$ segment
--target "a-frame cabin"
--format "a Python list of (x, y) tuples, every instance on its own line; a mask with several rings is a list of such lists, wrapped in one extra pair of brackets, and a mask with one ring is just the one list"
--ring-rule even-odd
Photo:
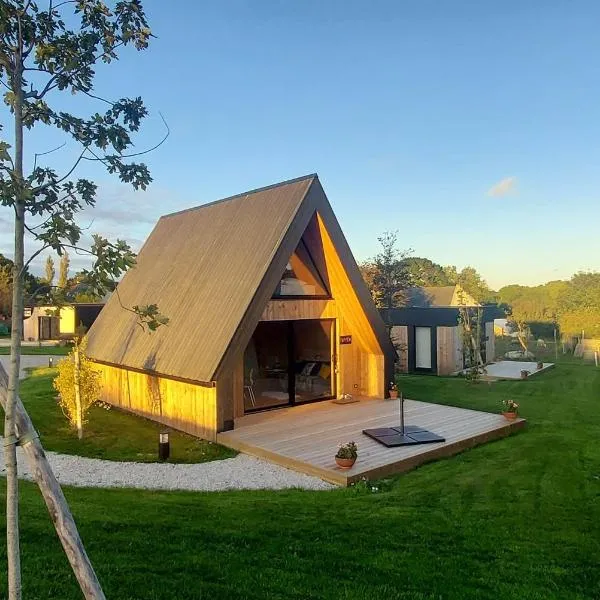
[[(103, 401), (212, 441), (218, 432), (233, 429), (236, 418), (258, 411), (351, 395), (383, 398), (392, 377), (394, 352), (384, 324), (373, 303), (317, 176), (310, 175), (161, 217), (139, 254), (136, 267), (128, 272), (90, 330), (88, 351), (102, 373)], [(169, 318), (169, 324), (150, 334), (138, 325), (137, 316), (123, 307), (154, 304)]]

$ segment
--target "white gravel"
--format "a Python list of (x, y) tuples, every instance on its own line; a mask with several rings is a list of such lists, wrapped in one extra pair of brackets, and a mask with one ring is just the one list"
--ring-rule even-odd
[[(336, 487), (315, 477), (302, 474), (241, 453), (234, 458), (194, 464), (144, 463), (108, 461), (104, 460), (47, 452), (47, 456), (57, 479), (61, 484), (80, 487), (131, 488), (164, 490), (215, 491), (239, 489), (255, 490), (260, 489), (285, 489), (296, 488), (312, 490), (329, 490)], [(22, 451), (18, 448), (19, 477), (32, 480)], [(0, 445), (1, 476), (5, 474), (3, 450)]]
[[(61, 454), (47, 451), (46, 454), (56, 477), (60, 484), (81, 487), (130, 488), (164, 490), (213, 491), (240, 489), (254, 490), (263, 489), (284, 489), (297, 488), (311, 490), (329, 490), (337, 487), (316, 477), (305, 475), (248, 455), (240, 454), (234, 458), (195, 464), (146, 463), (111, 461)], [(24, 368), (48, 365), (48, 356), (22, 356), (21, 377), (25, 375)], [(24, 479), (32, 480), (22, 450), (17, 447), (18, 455), (19, 476)], [(3, 447), (0, 442), (0, 476), (5, 474)], [(1, 356), (0, 360), (8, 370), (9, 356)], [(55, 363), (63, 357), (54, 357)]]

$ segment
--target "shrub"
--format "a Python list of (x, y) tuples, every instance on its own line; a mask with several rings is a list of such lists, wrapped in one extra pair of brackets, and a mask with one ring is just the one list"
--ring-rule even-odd
[(70, 353), (58, 363), (58, 375), (54, 380), (53, 385), (59, 394), (59, 403), (64, 414), (72, 426), (77, 429), (79, 439), (83, 438), (83, 427), (87, 411), (95, 402), (99, 400), (101, 388), (100, 379), (100, 372), (93, 368), (93, 364), (85, 353), (88, 339), (84, 337), (80, 342), (76, 340)]

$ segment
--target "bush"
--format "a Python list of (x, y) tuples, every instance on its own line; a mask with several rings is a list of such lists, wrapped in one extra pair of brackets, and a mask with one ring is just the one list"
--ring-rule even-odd
[[(93, 364), (85, 354), (85, 349), (87, 345), (87, 338), (83, 338), (81, 342), (75, 341), (72, 351), (62, 360), (58, 364), (58, 374), (53, 383), (54, 388), (59, 392), (59, 402), (62, 410), (72, 426), (77, 429), (79, 438), (83, 437), (83, 425), (85, 421), (85, 416), (90, 407), (99, 400), (101, 388), (100, 379), (100, 372), (93, 368)], [(77, 381), (79, 389), (79, 402), (77, 402)], [(79, 371), (75, 368), (79, 362)]]

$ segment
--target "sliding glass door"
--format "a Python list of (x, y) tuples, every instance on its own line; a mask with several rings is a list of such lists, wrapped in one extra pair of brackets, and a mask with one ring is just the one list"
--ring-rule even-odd
[(333, 365), (332, 357), (334, 350), (334, 320), (298, 320), (296, 321), (282, 321), (260, 322), (255, 331), (246, 349), (244, 357), (244, 404), (245, 412), (268, 409), (331, 398), (335, 396)]

